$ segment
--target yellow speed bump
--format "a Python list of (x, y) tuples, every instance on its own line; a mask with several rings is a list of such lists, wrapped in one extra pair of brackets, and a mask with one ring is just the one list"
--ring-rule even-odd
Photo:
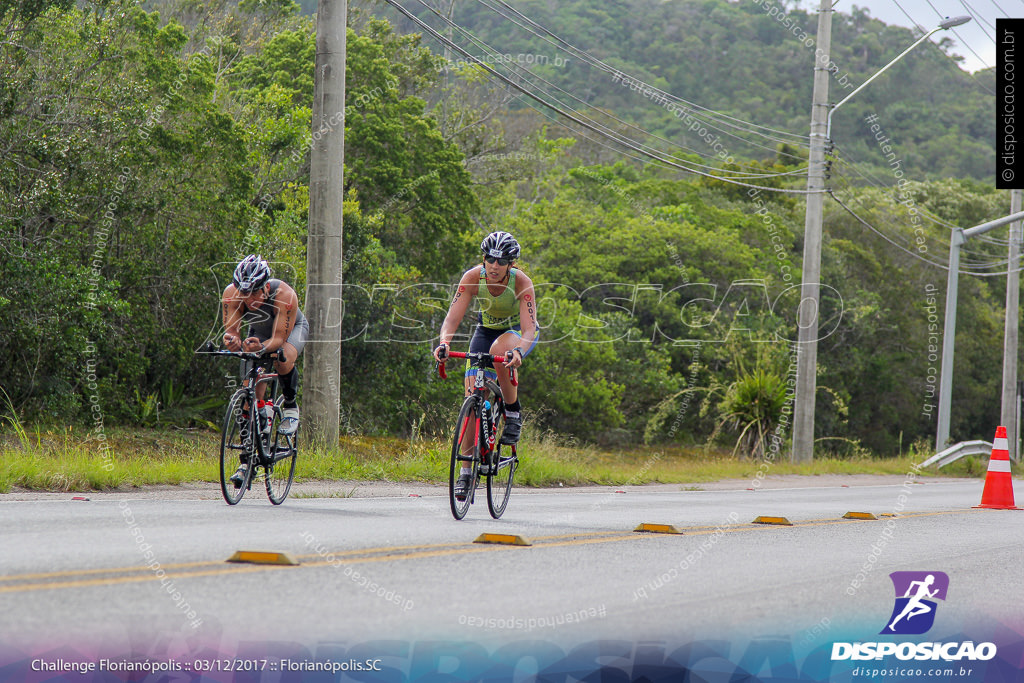
[(477, 543), (498, 544), (522, 546), (531, 546), (532, 544), (528, 542), (518, 535), (489, 533), (483, 533), (472, 542)]
[(634, 529), (634, 532), (644, 532), (670, 534), (681, 534), (682, 532), (672, 525), (664, 524), (642, 523)]
[(299, 565), (299, 562), (286, 553), (263, 551), (239, 550), (234, 553), (226, 562), (281, 565)]
[(873, 514), (868, 512), (859, 512), (849, 511), (842, 517), (845, 519), (868, 520), (875, 520), (879, 519)]
[(756, 524), (778, 525), (791, 526), (793, 525), (786, 517), (759, 516), (752, 522)]

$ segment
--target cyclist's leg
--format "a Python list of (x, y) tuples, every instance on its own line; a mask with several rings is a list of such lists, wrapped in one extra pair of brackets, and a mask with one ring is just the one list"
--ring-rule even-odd
[(297, 430), (299, 421), (299, 409), (296, 398), (299, 381), (299, 373), (296, 365), (305, 345), (309, 330), (308, 323), (304, 318), (300, 323), (296, 324), (285, 343), (280, 347), (286, 357), (283, 362), (279, 361), (275, 363), (275, 369), (278, 373), (284, 399), (281, 424), (279, 431), (284, 434), (292, 434)]
[[(504, 355), (516, 347), (522, 345), (521, 333), (517, 327), (503, 333), (491, 344), (490, 351), (491, 355)], [(502, 391), (502, 397), (506, 405), (513, 404), (518, 400), (517, 386), (511, 383), (510, 374), (503, 363), (496, 368), (497, 379)], [(529, 355), (535, 346), (539, 337), (538, 334), (529, 348), (523, 348), (523, 358)]]
[[(518, 442), (522, 424), (521, 413), (521, 406), (518, 400), (518, 387), (512, 384), (509, 371), (504, 364), (499, 364), (496, 370), (498, 382), (502, 392), (502, 398), (505, 405), (505, 428), (501, 437), (501, 444), (513, 444)], [(521, 334), (517, 326), (511, 330), (504, 332), (492, 343), (490, 351), (493, 355), (504, 355), (516, 347), (522, 347)], [(537, 336), (529, 348), (523, 348), (523, 354), (524, 358), (531, 352), (537, 341)]]
[[(480, 324), (477, 324), (470, 342), (469, 353), (489, 353), (494, 341), (502, 334), (502, 330), (496, 330), (487, 328)], [(475, 370), (471, 368), (469, 360), (467, 360), (465, 370), (465, 395), (468, 396), (472, 393), (475, 377)], [(493, 367), (489, 366), (485, 371), (485, 376), (489, 379), (495, 379), (496, 375)]]

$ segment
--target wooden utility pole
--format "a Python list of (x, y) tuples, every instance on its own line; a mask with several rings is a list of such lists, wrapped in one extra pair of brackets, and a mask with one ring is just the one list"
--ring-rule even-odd
[(337, 448), (340, 419), (340, 378), (343, 236), (342, 232), (347, 0), (319, 0), (316, 36), (315, 80), (310, 157), (310, 195), (307, 250), (307, 287), (306, 308), (311, 330), (306, 352), (304, 404), (303, 420), (308, 438), (330, 448)]

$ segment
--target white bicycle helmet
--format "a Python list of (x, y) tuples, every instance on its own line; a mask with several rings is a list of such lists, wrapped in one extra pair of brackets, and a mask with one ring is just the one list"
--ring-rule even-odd
[(513, 260), (519, 257), (520, 253), (520, 245), (510, 233), (502, 231), (497, 231), (491, 233), (485, 237), (481, 244), (481, 249), (485, 257), (490, 256), (494, 258), (503, 258)]
[(257, 255), (249, 255), (239, 263), (234, 272), (232, 281), (241, 293), (247, 294), (263, 286), (270, 277), (270, 270), (266, 261)]

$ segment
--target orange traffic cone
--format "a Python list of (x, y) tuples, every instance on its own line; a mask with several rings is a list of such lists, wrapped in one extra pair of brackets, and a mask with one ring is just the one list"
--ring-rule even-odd
[(1020, 510), (1015, 505), (1012, 485), (1007, 437), (1005, 426), (997, 427), (983, 492), (981, 504), (977, 508)]

